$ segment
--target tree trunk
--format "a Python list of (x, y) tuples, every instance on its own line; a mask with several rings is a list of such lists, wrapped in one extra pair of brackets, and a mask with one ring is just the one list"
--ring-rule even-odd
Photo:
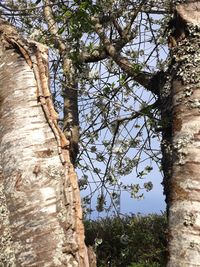
[(47, 68), (48, 64), (47, 55), (47, 48), (38, 43), (27, 41), (20, 37), (14, 28), (0, 19), (0, 153), (1, 157), (0, 166), (0, 198), (1, 202), (0, 211), (0, 266), (54, 266), (89, 267), (87, 251), (84, 241), (84, 232), (80, 196), (75, 172), (69, 156), (69, 145), (57, 125), (55, 111), (52, 105), (51, 97), (49, 93)]
[(200, 1), (182, 1), (186, 4), (182, 4), (178, 3), (174, 9), (174, 17), (171, 23), (171, 34), (169, 38), (169, 44), (171, 49), (172, 59), (170, 72), (171, 78), (171, 97), (172, 115), (172, 153), (171, 178), (166, 181), (166, 188), (169, 216), (168, 215), (169, 223), (169, 254), (168, 267), (179, 267), (200, 266)]

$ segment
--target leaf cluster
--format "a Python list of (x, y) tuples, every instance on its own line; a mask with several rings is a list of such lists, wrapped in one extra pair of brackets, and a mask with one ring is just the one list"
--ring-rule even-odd
[(161, 215), (153, 214), (144, 216), (136, 215), (121, 217), (109, 217), (94, 221), (85, 221), (86, 237), (86, 244), (94, 246), (97, 256), (97, 266), (100, 267), (110, 266), (115, 267), (161, 267), (166, 265), (166, 232), (167, 222), (165, 213)]

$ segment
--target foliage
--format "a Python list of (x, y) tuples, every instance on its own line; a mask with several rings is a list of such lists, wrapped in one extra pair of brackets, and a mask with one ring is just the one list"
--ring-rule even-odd
[(110, 217), (94, 221), (85, 220), (86, 238), (86, 244), (93, 245), (96, 251), (97, 255), (98, 267), (104, 267), (108, 266), (117, 267), (160, 267), (165, 266), (166, 258), (166, 227), (167, 223), (165, 214), (159, 215), (154, 214), (146, 216), (136, 215), (121, 217)]
[(153, 263), (149, 265), (149, 262), (148, 265), (146, 264), (141, 263), (143, 264), (138, 263), (140, 264), (134, 263), (129, 266), (127, 267), (159, 267), (163, 266), (157, 263)]

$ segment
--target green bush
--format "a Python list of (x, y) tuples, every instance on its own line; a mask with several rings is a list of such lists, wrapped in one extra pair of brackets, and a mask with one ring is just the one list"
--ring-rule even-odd
[(118, 217), (110, 217), (95, 221), (85, 221), (86, 237), (86, 244), (94, 246), (97, 256), (97, 267), (162, 267), (166, 265), (166, 240), (165, 236), (166, 226), (166, 218), (165, 214), (161, 215), (152, 214), (147, 216), (135, 215), (120, 218)]
[(158, 263), (153, 263), (149, 264), (145, 263), (133, 263), (127, 267), (162, 267), (160, 266), (164, 267)]

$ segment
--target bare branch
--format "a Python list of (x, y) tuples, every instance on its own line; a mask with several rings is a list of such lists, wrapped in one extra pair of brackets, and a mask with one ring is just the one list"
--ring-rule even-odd
[(143, 0), (143, 2), (142, 0), (139, 6), (136, 10), (132, 15), (132, 17), (129, 23), (126, 25), (124, 30), (123, 31), (123, 37), (126, 37), (129, 33), (131, 29), (132, 25), (136, 18), (138, 14), (141, 10), (146, 1), (147, 0)]

